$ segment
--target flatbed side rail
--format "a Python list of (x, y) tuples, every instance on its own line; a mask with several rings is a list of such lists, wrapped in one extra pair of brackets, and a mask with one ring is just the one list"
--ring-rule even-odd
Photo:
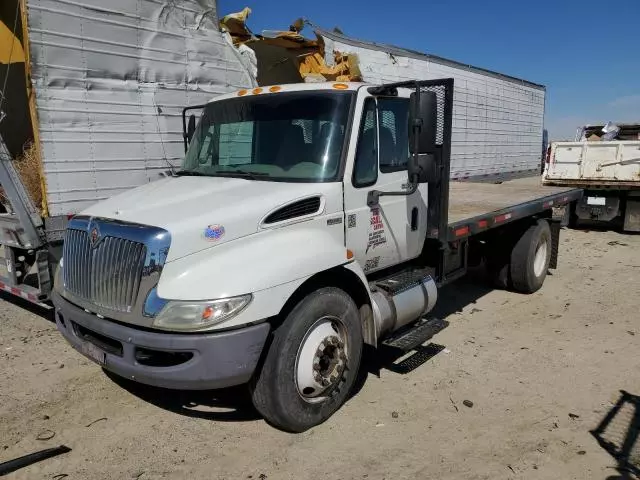
[(538, 214), (556, 207), (564, 206), (578, 200), (582, 197), (583, 192), (580, 188), (538, 198), (527, 202), (459, 221), (449, 225), (447, 231), (448, 241), (452, 242), (458, 240), (513, 222), (517, 220)]

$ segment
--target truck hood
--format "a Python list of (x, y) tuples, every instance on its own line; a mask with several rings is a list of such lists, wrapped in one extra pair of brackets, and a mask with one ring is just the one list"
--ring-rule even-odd
[(281, 206), (301, 198), (317, 195), (326, 199), (321, 204), (321, 213), (329, 214), (341, 211), (341, 183), (286, 183), (223, 177), (178, 177), (164, 179), (139, 187), (96, 204), (84, 211), (82, 215), (115, 219), (122, 221), (159, 227), (171, 233), (171, 245), (167, 258), (167, 263), (182, 257), (261, 231), (260, 223), (267, 214)]

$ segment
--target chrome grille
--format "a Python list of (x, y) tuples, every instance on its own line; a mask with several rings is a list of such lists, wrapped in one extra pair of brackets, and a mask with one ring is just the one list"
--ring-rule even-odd
[(103, 237), (95, 248), (91, 247), (89, 234), (84, 230), (67, 229), (64, 245), (64, 266), (63, 271), (65, 288), (73, 294), (98, 306), (112, 310), (129, 313), (136, 302), (145, 263), (146, 253), (146, 248), (144, 244), (130, 240), (109, 236)]

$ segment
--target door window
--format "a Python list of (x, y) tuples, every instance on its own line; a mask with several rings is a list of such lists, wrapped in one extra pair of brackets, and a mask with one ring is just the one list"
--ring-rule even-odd
[(373, 185), (377, 182), (378, 172), (387, 173), (406, 170), (409, 156), (408, 149), (408, 125), (409, 101), (405, 98), (379, 98), (376, 104), (376, 99), (368, 98), (365, 102), (354, 166), (353, 181), (354, 186), (359, 188)]
[(374, 98), (368, 98), (365, 102), (358, 140), (354, 166), (353, 183), (355, 187), (363, 187), (375, 184), (378, 174), (378, 150), (377, 127), (376, 103)]
[(408, 99), (404, 98), (382, 98), (378, 100), (378, 112), (380, 128), (379, 134), (380, 170), (383, 174), (407, 169), (408, 157), (408, 125), (409, 103)]

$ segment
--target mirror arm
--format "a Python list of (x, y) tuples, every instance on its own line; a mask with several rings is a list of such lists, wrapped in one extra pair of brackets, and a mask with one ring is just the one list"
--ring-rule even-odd
[(385, 191), (373, 190), (368, 192), (367, 199), (367, 205), (370, 207), (376, 207), (379, 203), (379, 197), (384, 196), (407, 196), (411, 195), (417, 191), (418, 187), (418, 183), (416, 178), (414, 176), (413, 181), (408, 184), (408, 189), (401, 191)]
[[(387, 192), (376, 190), (369, 191), (367, 197), (367, 205), (370, 207), (376, 207), (379, 203), (379, 198), (382, 196), (407, 196), (411, 195), (417, 191), (419, 182), (419, 177), (417, 174), (409, 175), (409, 180), (408, 189), (403, 191), (393, 191)], [(423, 126), (423, 118), (415, 118), (411, 126), (414, 132), (414, 152), (411, 159), (414, 165), (417, 165), (419, 145), (419, 134)], [(420, 87), (416, 85), (416, 92), (417, 102), (419, 105)], [(411, 172), (411, 167), (407, 169)]]

